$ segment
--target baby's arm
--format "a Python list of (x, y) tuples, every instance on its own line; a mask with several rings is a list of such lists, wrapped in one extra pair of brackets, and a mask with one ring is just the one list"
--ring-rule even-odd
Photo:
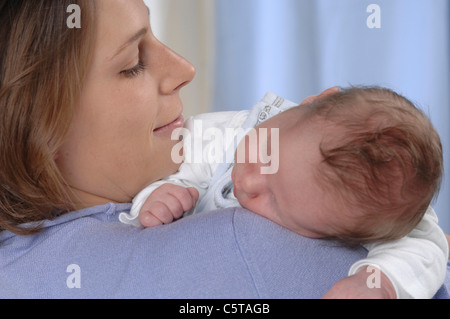
[[(133, 200), (130, 212), (120, 214), (119, 218), (122, 223), (129, 224), (139, 227), (142, 226), (139, 214), (143, 207), (147, 212), (153, 210), (159, 211), (155, 214), (161, 216), (163, 222), (170, 220), (169, 212), (174, 219), (179, 215), (179, 209), (175, 207), (180, 204), (185, 208), (188, 204), (190, 199), (185, 199), (180, 202), (169, 195), (167, 199), (171, 204), (167, 205), (168, 212), (164, 206), (166, 200), (160, 199), (156, 202), (151, 199), (148, 203), (147, 200), (157, 189), (170, 186), (162, 186), (167, 184), (176, 185), (180, 187), (176, 194), (183, 188), (187, 189), (188, 195), (182, 190), (181, 191), (181, 197), (191, 197), (191, 200), (200, 198), (206, 193), (215, 168), (215, 163), (204, 159), (202, 153), (202, 161), (198, 162), (192, 162), (196, 157), (193, 146), (201, 145), (200, 150), (209, 150), (209, 140), (205, 140), (202, 135), (195, 130), (195, 122), (200, 120), (205, 128), (214, 127), (215, 123), (214, 118), (217, 117), (225, 121), (236, 113), (231, 113), (227, 116), (220, 114), (216, 116), (205, 114), (190, 118), (186, 122), (185, 127), (189, 133), (188, 135), (183, 135), (183, 149), (185, 157), (192, 160), (183, 162), (178, 172), (159, 181), (153, 183), (142, 190)], [(145, 223), (149, 226), (153, 226), (155, 222), (159, 224), (157, 220), (153, 219), (153, 221), (149, 220)], [(195, 194), (195, 189), (199, 194)]]
[[(396, 241), (379, 244), (373, 244), (365, 246), (369, 251), (368, 257), (354, 264), (349, 272), (350, 276), (357, 274), (358, 271), (372, 265), (378, 267), (389, 279), (395, 288), (396, 294), (398, 298), (432, 298), (443, 283), (446, 273), (446, 267), (449, 254), (448, 244), (445, 235), (438, 225), (437, 217), (431, 206), (420, 223), (407, 237)], [(368, 272), (365, 277), (372, 275)]]
[[(345, 278), (336, 283), (323, 297), (323, 299), (396, 299), (397, 297), (395, 289), (388, 277), (381, 271), (375, 274), (373, 269), (370, 266), (362, 268), (355, 274)], [(378, 276), (375, 281), (373, 276)], [(373, 288), (377, 284), (377, 289)]]
[(129, 214), (122, 213), (119, 218), (123, 223), (130, 224), (137, 226), (151, 227), (172, 222), (174, 219), (178, 219), (182, 217), (183, 213), (187, 212), (194, 207), (200, 196), (204, 195), (209, 186), (210, 172), (204, 169), (203, 165), (196, 165), (183, 163), (177, 173), (159, 181), (153, 183), (142, 190), (133, 200), (131, 209)]
[[(122, 223), (129, 224), (138, 227), (142, 226), (149, 227), (159, 225), (158, 221), (149, 217), (145, 219), (140, 212), (144, 210), (148, 212), (153, 212), (155, 217), (160, 217), (162, 222), (166, 223), (179, 218), (180, 210), (176, 207), (180, 204), (183, 209), (191, 205), (190, 202), (196, 202), (200, 196), (203, 196), (209, 185), (207, 180), (211, 175), (205, 170), (198, 171), (200, 165), (182, 164), (179, 171), (175, 174), (164, 179), (153, 183), (145, 188), (133, 199), (131, 209), (129, 213), (120, 213), (119, 218)], [(173, 216), (172, 220), (170, 220), (169, 212)], [(168, 193), (163, 196), (162, 193)], [(140, 223), (144, 221), (145, 225)], [(167, 207), (168, 211), (163, 207)]]

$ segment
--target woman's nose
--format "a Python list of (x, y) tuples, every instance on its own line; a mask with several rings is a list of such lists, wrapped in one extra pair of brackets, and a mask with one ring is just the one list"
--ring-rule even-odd
[(191, 82), (194, 78), (196, 73), (195, 67), (187, 60), (170, 49), (163, 44), (159, 42), (160, 48), (160, 61), (161, 69), (160, 67), (161, 73), (160, 92), (165, 95), (174, 93)]

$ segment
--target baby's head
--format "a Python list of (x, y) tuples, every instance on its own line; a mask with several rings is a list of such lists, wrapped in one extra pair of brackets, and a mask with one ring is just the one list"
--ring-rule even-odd
[(338, 231), (340, 240), (365, 242), (397, 239), (406, 235), (419, 223), (440, 186), (443, 169), (443, 161), (442, 148), (439, 136), (428, 118), (407, 99), (390, 90), (378, 88), (352, 88), (330, 96), (308, 106), (316, 118), (330, 134), (325, 135), (320, 147), (323, 159), (318, 168), (317, 177), (323, 188), (335, 194), (340, 200), (342, 206), (348, 205), (350, 213), (354, 214), (356, 223)]
[(288, 111), (263, 123), (260, 127), (279, 128), (279, 148), (280, 158), (279, 171), (273, 175), (260, 175), (254, 168), (260, 164), (239, 164), (233, 175), (239, 200), (243, 206), (279, 223), (305, 236), (334, 238), (351, 243), (363, 243), (398, 239), (408, 234), (419, 223), (439, 188), (443, 169), (442, 149), (439, 136), (427, 117), (408, 100), (388, 89), (376, 88), (350, 88)]

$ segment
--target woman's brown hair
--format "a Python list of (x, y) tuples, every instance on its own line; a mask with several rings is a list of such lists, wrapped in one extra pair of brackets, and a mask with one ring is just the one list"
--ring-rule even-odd
[[(30, 235), (40, 231), (39, 222), (54, 218), (73, 209), (71, 195), (55, 162), (55, 157), (71, 123), (76, 103), (81, 93), (82, 84), (88, 68), (94, 40), (93, 36), (95, 9), (93, 0), (0, 0), (0, 191), (0, 230), (7, 230), (22, 235)], [(81, 28), (71, 28), (67, 22), (70, 15), (67, 11), (70, 4), (77, 4), (81, 10)]]

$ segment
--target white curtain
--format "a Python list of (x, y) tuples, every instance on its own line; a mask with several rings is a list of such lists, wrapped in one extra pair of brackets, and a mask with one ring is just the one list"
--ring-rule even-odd
[(214, 83), (215, 33), (215, 1), (211, 0), (144, 0), (149, 7), (151, 12), (151, 23), (153, 31), (157, 38), (176, 52), (184, 57), (192, 63), (197, 68), (197, 74), (193, 82), (188, 86), (182, 90), (182, 97), (185, 108), (185, 117), (210, 111), (213, 103)]

